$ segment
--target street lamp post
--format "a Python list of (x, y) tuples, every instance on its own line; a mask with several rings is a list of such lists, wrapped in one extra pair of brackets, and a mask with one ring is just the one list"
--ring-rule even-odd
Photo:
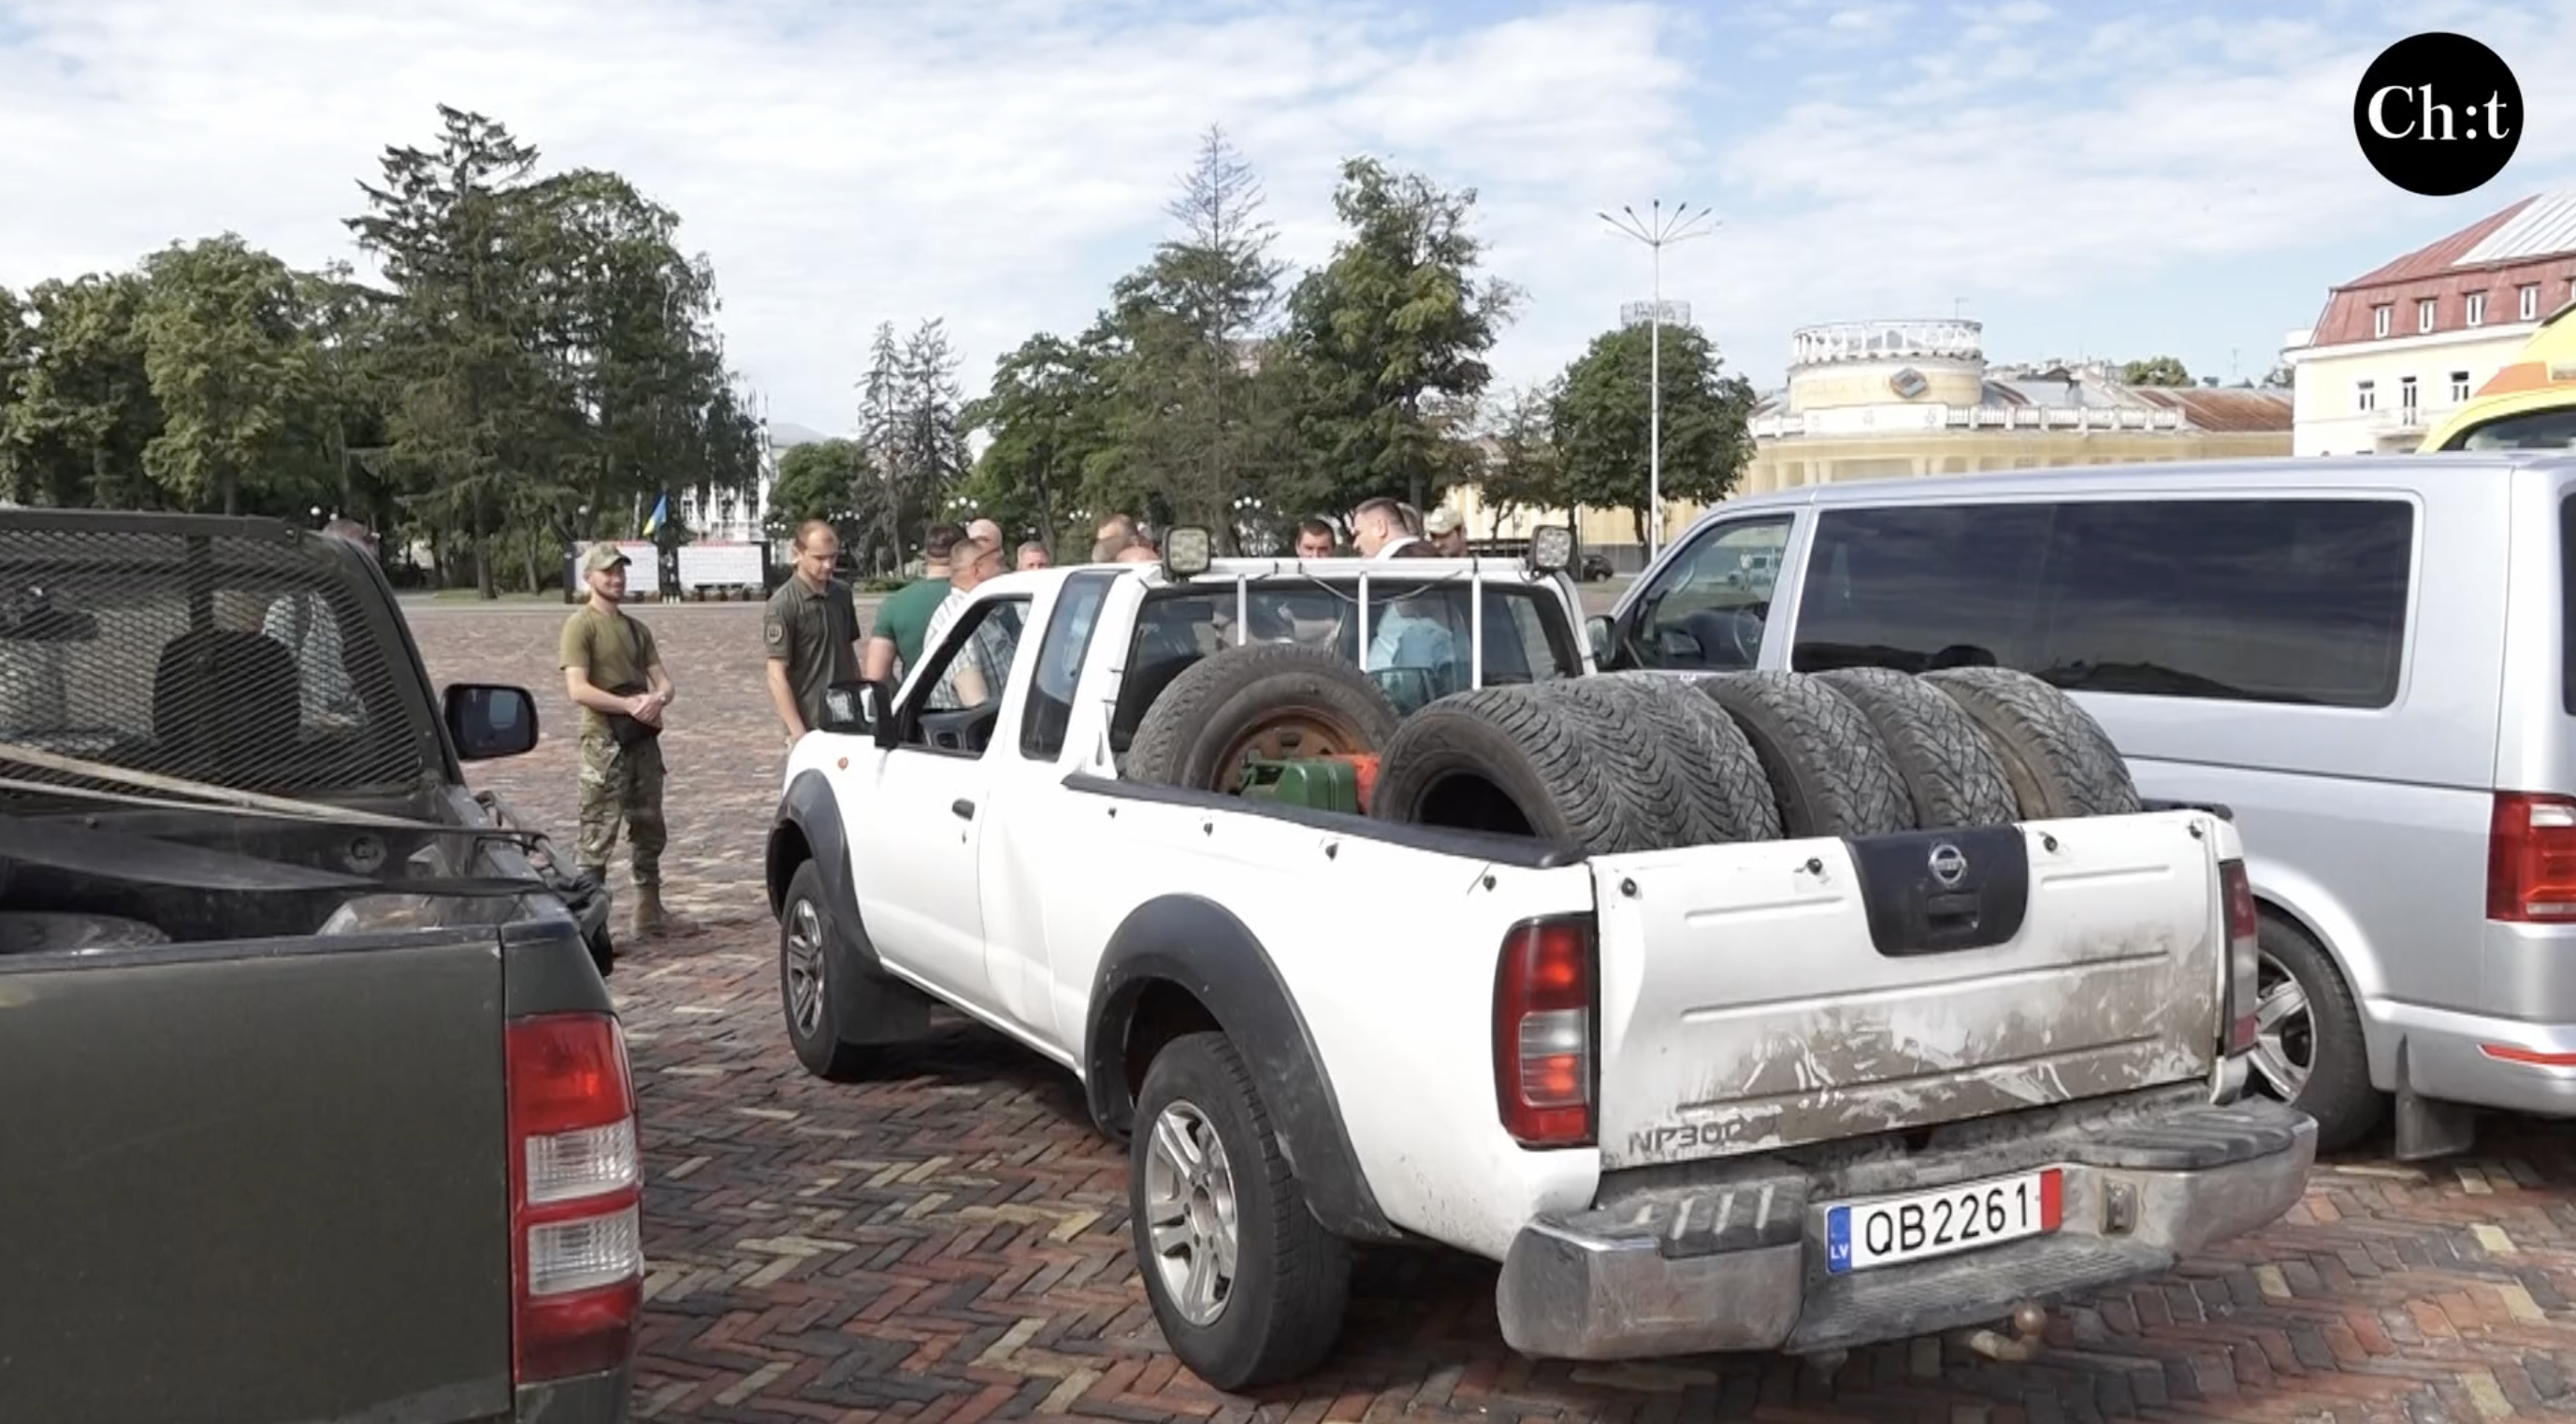
[(1650, 308), (1650, 509), (1647, 557), (1650, 562), (1659, 553), (1663, 540), (1664, 507), (1660, 483), (1660, 258), (1664, 246), (1709, 234), (1717, 224), (1712, 211), (1705, 209), (1693, 214), (1688, 203), (1679, 204), (1667, 218), (1658, 198), (1650, 204), (1650, 216), (1642, 219), (1624, 204), (1618, 219), (1605, 212), (1598, 215), (1616, 231), (1646, 245), (1652, 254), (1652, 288)]

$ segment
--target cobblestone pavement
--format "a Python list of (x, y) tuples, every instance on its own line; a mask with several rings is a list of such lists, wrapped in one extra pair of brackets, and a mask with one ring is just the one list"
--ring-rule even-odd
[[(701, 605), (645, 609), (682, 688), (667, 730), (674, 900), (707, 922), (699, 934), (630, 950), (612, 981), (632, 1036), (648, 1170), (649, 1318), (636, 1400), (644, 1418), (730, 1421), (1080, 1419), (1146, 1421), (1918, 1420), (1965, 1424), (2131, 1417), (2351, 1423), (2576, 1418), (2576, 1135), (2531, 1124), (2490, 1123), (2475, 1155), (2410, 1168), (2366, 1155), (2323, 1165), (2304, 1204), (2270, 1231), (2055, 1316), (2048, 1350), (2030, 1364), (1987, 1362), (1950, 1336), (1857, 1353), (1830, 1383), (1785, 1362), (1696, 1360), (1600, 1368), (1528, 1363), (1502, 1346), (1492, 1317), (1492, 1268), (1435, 1252), (1366, 1260), (1340, 1355), (1316, 1381), (1257, 1397), (1226, 1397), (1185, 1374), (1165, 1352), (1130, 1265), (1123, 1154), (1091, 1130), (1071, 1077), (993, 1034), (956, 1024), (860, 1086), (827, 1086), (797, 1069), (779, 1024), (771, 924), (758, 883), (760, 850), (784, 754), (761, 690), (756, 609)], [(411, 621), (435, 676), (518, 682), (539, 692), (548, 740), (529, 757), (476, 772), (571, 844), (571, 713), (551, 658), (562, 607), (415, 608)]]

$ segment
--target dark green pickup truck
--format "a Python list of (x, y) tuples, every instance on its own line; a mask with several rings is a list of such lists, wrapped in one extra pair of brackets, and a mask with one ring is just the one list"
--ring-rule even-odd
[(536, 704), (519, 688), (455, 684), (435, 692), (383, 574), (358, 548), (271, 520), (0, 509), (0, 1129), (0, 1420), (253, 1424), (624, 1420), (643, 1276), (635, 1094), (608, 988), (604, 893), (555, 869), (545, 840), (465, 783), (461, 763), (534, 747)]

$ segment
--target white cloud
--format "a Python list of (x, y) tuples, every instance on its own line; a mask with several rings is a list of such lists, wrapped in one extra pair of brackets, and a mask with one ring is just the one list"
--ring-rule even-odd
[[(439, 101), (495, 115), (557, 165), (611, 166), (684, 215), (683, 241), (715, 259), (730, 353), (783, 418), (830, 431), (847, 425), (870, 327), (945, 315), (976, 390), (996, 355), (1035, 329), (1076, 330), (1165, 228), (1162, 209), (1207, 123), (1223, 122), (1264, 178), (1287, 259), (1321, 261), (1336, 235), (1329, 199), (1341, 158), (1363, 150), (1477, 191), (1493, 267), (1530, 291), (1495, 364), (1514, 383), (1551, 373), (1648, 288), (1647, 256), (1593, 216), (1657, 196), (1716, 206), (1727, 226), (1667, 258), (1664, 279), (1759, 384), (1776, 381), (1792, 325), (1855, 316), (1947, 311), (1951, 295), (2050, 292), (2071, 305), (2141, 276), (2385, 234), (2394, 253), (2576, 168), (2576, 119), (2544, 79), (2576, 66), (2576, 13), (2547, 0), (2390, 6), (2338, 0), (2204, 18), (2160, 10), (2109, 18), (2080, 5), (1792, 0), (1745, 8), (1581, 0), (1457, 27), (1383, 0), (1217, 0), (1185, 7), (1132, 0), (987, 0), (974, 6), (826, 0), (459, 0), (359, 14), (318, 0), (0, 0), (0, 285), (128, 263), (169, 240), (234, 229), (302, 264), (353, 254), (344, 228), (385, 144), (430, 144)], [(2448, 23), (2488, 38), (2522, 74), (2530, 126), (2512, 170), (2490, 190), (2439, 204), (2395, 193), (2361, 162), (2348, 125), (2352, 86), (2373, 53), (2396, 36)], [(2263, 330), (2298, 324), (2341, 271), (2321, 270)]]
[(1035, 328), (1078, 328), (1163, 229), (1162, 208), (1207, 124), (1222, 121), (1264, 176), (1287, 258), (1320, 261), (1334, 237), (1329, 195), (1343, 155), (1368, 150), (1482, 193), (1482, 223), (1508, 263), (1547, 287), (1547, 269), (1589, 258), (1554, 229), (1663, 175), (1683, 151), (1685, 68), (1662, 52), (1672, 19), (1645, 5), (1592, 4), (1474, 27), (1462, 36), (1336, 1), (1168, 9), (1043, 3), (940, 7), (639, 0), (458, 0), (367, 17), (317, 0), (0, 3), (0, 33), (32, 32), (0, 61), (0, 284), (129, 263), (169, 240), (232, 228), (302, 264), (351, 253), (344, 228), (387, 143), (433, 143), (439, 101), (491, 114), (542, 150), (545, 164), (615, 167), (684, 216), (683, 240), (715, 260), (730, 352), (783, 416), (830, 429), (847, 423), (869, 327), (946, 315), (975, 390), (997, 354)]
[[(2554, 5), (2517, 13), (2487, 4), (2468, 28), (2508, 58), (2523, 82), (2527, 130), (2508, 173), (2485, 189), (2445, 201), (2412, 198), (2382, 181), (2357, 151), (2350, 120), (2353, 89), (2370, 60), (2394, 38), (2438, 24), (2420, 8), (2363, 22), (2164, 13), (2050, 26), (2038, 5), (1953, 14), (1964, 25), (1912, 56), (1913, 81), (1860, 90), (1839, 83), (1735, 141), (1719, 162), (1731, 193), (1758, 206), (1762, 220), (1740, 225), (1727, 257), (1733, 271), (1796, 274), (1804, 280), (1746, 283), (1702, 304), (1705, 322), (1766, 340), (1800, 321), (1944, 313), (1953, 294), (2057, 297), (2075, 305), (2140, 278), (2198, 264), (2216, 273), (2250, 255), (2330, 246), (2385, 233), (2390, 257), (2576, 172), (2576, 123), (2544, 78), (2576, 66), (2576, 13)], [(2281, 294), (2279, 329), (2300, 323), (2346, 271), (2319, 269), (2312, 288)], [(1757, 345), (1748, 361), (1761, 381), (1777, 359)]]

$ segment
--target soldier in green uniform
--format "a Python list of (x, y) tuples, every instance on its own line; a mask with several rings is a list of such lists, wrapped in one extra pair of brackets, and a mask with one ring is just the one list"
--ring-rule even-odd
[(771, 596), (764, 611), (764, 643), (767, 662), (767, 687), (789, 745), (823, 721), (825, 692), (833, 683), (857, 680), (859, 673), (855, 603), (849, 585), (831, 576), (840, 550), (830, 522), (810, 519), (797, 530), (792, 543), (795, 571)]
[(629, 838), (631, 868), (638, 895), (632, 930), (638, 940), (686, 926), (661, 904), (660, 858), (668, 839), (664, 814), (664, 764), (658, 740), (674, 688), (649, 628), (621, 610), (629, 559), (613, 544), (603, 542), (586, 549), (580, 565), (590, 597), (563, 625), (558, 652), (568, 696), (580, 709), (579, 746), (580, 770), (578, 865), (605, 880), (607, 862), (622, 820)]

